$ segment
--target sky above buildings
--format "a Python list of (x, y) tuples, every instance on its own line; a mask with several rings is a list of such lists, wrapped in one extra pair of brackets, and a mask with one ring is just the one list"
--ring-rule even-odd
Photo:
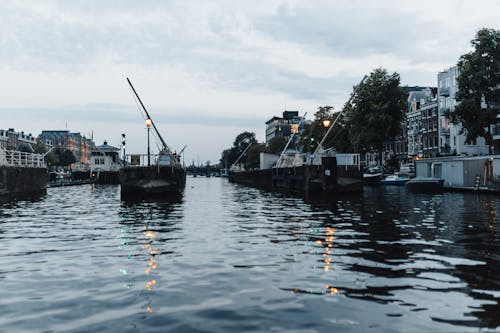
[(255, 132), (260, 141), (264, 141), (265, 121), (285, 110), (297, 110), (311, 117), (319, 105), (333, 105), (338, 111), (348, 98), (353, 86), (377, 66), (400, 73), (403, 85), (436, 86), (436, 73), (454, 65), (461, 55), (471, 50), (470, 41), (481, 27), (500, 29), (500, 2), (495, 0), (463, 1), (363, 1), (359, 0), (333, 1), (186, 1), (110, 0), (66, 1), (16, 1), (2, 0), (0, 6), (0, 127), (39, 134), (44, 129), (68, 129), (88, 136), (92, 133), (97, 144), (106, 139), (110, 144), (119, 145), (122, 133), (127, 134), (127, 152), (146, 152), (146, 132), (143, 120), (125, 78), (131, 79), (165, 139), (174, 150), (186, 146), (185, 163), (217, 162), (223, 149), (231, 146), (236, 135), (246, 130)]

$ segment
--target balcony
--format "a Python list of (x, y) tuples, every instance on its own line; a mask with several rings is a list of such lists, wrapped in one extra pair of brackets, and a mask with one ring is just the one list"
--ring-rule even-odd
[(450, 91), (449, 88), (439, 88), (439, 95), (442, 96), (448, 96), (450, 95)]

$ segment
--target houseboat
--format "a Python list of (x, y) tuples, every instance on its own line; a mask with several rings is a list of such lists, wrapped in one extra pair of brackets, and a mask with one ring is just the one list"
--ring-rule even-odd
[(444, 180), (443, 185), (444, 190), (464, 190), (483, 191), (500, 193), (500, 155), (482, 155), (478, 156), (454, 156), (424, 159), (415, 161), (416, 177), (430, 177)]

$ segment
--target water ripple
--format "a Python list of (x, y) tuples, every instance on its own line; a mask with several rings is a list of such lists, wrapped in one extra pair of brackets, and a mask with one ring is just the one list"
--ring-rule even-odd
[(399, 188), (366, 188), (362, 197), (313, 200), (266, 192), (231, 184), (220, 178), (190, 178), (183, 196), (162, 201), (121, 201), (118, 186), (52, 188), (40, 200), (12, 202), (0, 205), (0, 281), (2, 288), (0, 330), (22, 332), (146, 332), (187, 331), (192, 332), (261, 331), (314, 332), (334, 331), (435, 332), (493, 330), (500, 329), (500, 251), (497, 220), (500, 204), (495, 197), (450, 193), (435, 195), (412, 195)]

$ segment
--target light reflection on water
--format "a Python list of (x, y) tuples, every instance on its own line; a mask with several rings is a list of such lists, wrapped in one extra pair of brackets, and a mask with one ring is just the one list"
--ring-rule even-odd
[(367, 187), (362, 198), (348, 197), (325, 201), (296, 198), (233, 185), (220, 178), (189, 178), (184, 196), (160, 201), (121, 201), (118, 186), (52, 188), (39, 201), (21, 201), (0, 205), (0, 283), (2, 287), (0, 331), (39, 332), (144, 332), (185, 331), (208, 332), (233, 331), (284, 331), (321, 332), (329, 330), (352, 331), (425, 331), (442, 332), (500, 328), (500, 256), (496, 216), (500, 210), (496, 196), (450, 193), (435, 195), (406, 194), (403, 188)]

